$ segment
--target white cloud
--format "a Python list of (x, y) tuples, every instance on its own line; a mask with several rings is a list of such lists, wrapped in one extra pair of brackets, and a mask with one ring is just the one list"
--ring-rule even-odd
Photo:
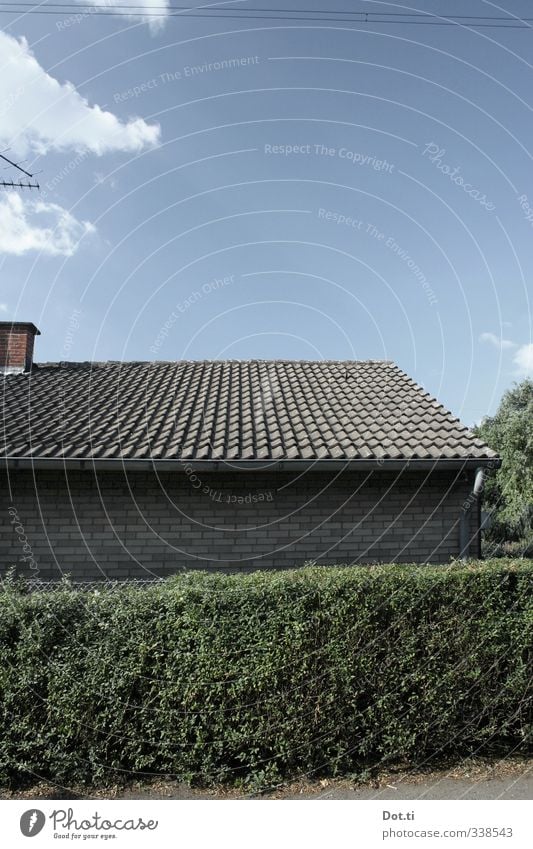
[(109, 188), (114, 190), (117, 186), (118, 182), (116, 178), (105, 175), (100, 172), (94, 172), (94, 179), (95, 185), (105, 185)]
[(508, 349), (515, 349), (513, 358), (513, 362), (517, 368), (516, 371), (516, 376), (520, 377), (533, 376), (533, 343), (526, 344), (519, 346), (510, 340), (504, 339), (490, 332), (484, 332), (479, 337), (480, 341), (488, 343), (501, 351)]
[(533, 376), (533, 343), (523, 345), (517, 350), (513, 359), (518, 369), (520, 375), (524, 377), (529, 376)]
[(8, 310), (8, 305), (5, 303), (0, 303), (0, 312), (7, 312)]
[(91, 106), (70, 82), (61, 83), (44, 70), (33, 55), (25, 38), (18, 40), (0, 30), (0, 146), (10, 148), (12, 155), (21, 157), (31, 152), (43, 154), (51, 150), (73, 149), (77, 151), (89, 151), (98, 155), (113, 151), (135, 152), (158, 143), (160, 131), (159, 124), (147, 124), (142, 118), (132, 118), (124, 123), (112, 113), (96, 105)]
[[(146, 0), (141, 4), (129, 4), (139, 6), (139, 11), (147, 13), (145, 14), (133, 14), (125, 12), (120, 13), (132, 21), (141, 21), (147, 24), (152, 34), (159, 32), (165, 26), (169, 4), (168, 0)], [(111, 9), (126, 5), (123, 0), (89, 0), (89, 3), (101, 9), (103, 4), (106, 8)], [(81, 3), (86, 4), (88, 0), (77, 0)]]
[(516, 347), (516, 344), (510, 340), (505, 339), (498, 336), (492, 333), (488, 332), (484, 332), (479, 336), (480, 341), (488, 343), (492, 345), (496, 348), (500, 350), (508, 349)]
[(27, 200), (14, 193), (8, 193), (0, 202), (0, 254), (8, 254), (20, 256), (31, 251), (40, 251), (45, 254), (55, 256), (59, 255), (72, 256), (78, 248), (80, 239), (85, 235), (96, 231), (94, 226), (88, 222), (79, 221), (70, 213), (59, 205), (36, 200)]

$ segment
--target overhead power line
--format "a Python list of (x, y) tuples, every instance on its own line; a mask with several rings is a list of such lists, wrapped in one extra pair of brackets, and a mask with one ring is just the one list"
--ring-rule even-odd
[(419, 18), (442, 20), (466, 19), (496, 21), (512, 21), (519, 22), (533, 19), (510, 15), (501, 16), (456, 14), (442, 15), (435, 12), (389, 12), (334, 9), (316, 9), (243, 6), (212, 5), (197, 6), (170, 4), (153, 4), (148, 7), (146, 3), (119, 3), (103, 2), (99, 3), (51, 2), (35, 3), (13, 1), (9, 2), (3, 1), (0, 5), (46, 7), (92, 7), (97, 6), (104, 8), (150, 10), (156, 9), (182, 11), (192, 11), (204, 14), (235, 11), (240, 12), (296, 13), (305, 14), (345, 15), (358, 16), (364, 18), (370, 17)]
[(513, 16), (453, 15), (440, 15), (428, 12), (381, 12), (322, 9), (286, 9), (259, 7), (207, 7), (170, 5), (148, 7), (137, 4), (118, 4), (113, 6), (103, 3), (90, 4), (66, 3), (44, 3), (38, 4), (13, 0), (13, 2), (0, 2), (0, 13), (15, 14), (61, 15), (78, 13), (83, 10), (92, 15), (109, 16), (133, 15), (140, 18), (183, 17), (214, 19), (267, 20), (359, 24), (400, 25), (460, 26), (466, 28), (531, 29), (532, 18)]

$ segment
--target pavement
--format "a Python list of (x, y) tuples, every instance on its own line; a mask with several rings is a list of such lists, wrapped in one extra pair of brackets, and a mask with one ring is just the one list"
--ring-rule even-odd
[(245, 800), (251, 798), (269, 800), (431, 800), (533, 800), (533, 760), (508, 762), (504, 760), (491, 764), (487, 763), (470, 767), (463, 766), (456, 770), (436, 772), (426, 775), (403, 772), (381, 776), (378, 782), (357, 785), (347, 780), (306, 781), (273, 790), (269, 793), (249, 794), (232, 789), (218, 788), (211, 790), (199, 790), (177, 782), (161, 781), (150, 784), (138, 784), (125, 788), (114, 788), (108, 791), (98, 790), (93, 793), (44, 783), (17, 793), (0, 792), (0, 798), (52, 799), (57, 800), (99, 799), (194, 800)]
[(410, 783), (407, 781), (377, 789), (365, 787), (357, 788), (349, 788), (335, 787), (330, 792), (326, 789), (318, 793), (305, 793), (286, 798), (303, 799), (372, 800), (492, 800), (500, 799), (513, 800), (533, 800), (533, 776), (530, 771), (529, 774), (512, 778), (475, 780), (461, 779), (442, 779), (423, 782)]

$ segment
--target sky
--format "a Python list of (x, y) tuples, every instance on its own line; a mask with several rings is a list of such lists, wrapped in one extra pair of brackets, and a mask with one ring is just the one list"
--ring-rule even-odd
[[(166, 0), (130, 0), (131, 14), (109, 14), (122, 0), (104, 0), (52, 7), (47, 0), (34, 13), (17, 1), (0, 9), (0, 151), (36, 175), (42, 190), (0, 190), (0, 320), (33, 321), (40, 330), (36, 361), (223, 359), (391, 359), (469, 426), (494, 413), (503, 391), (533, 372), (530, 293), (533, 274), (533, 15), (528, 0), (394, 3), (305, 0), (248, 0), (214, 4), (218, 16), (201, 17), (172, 13)], [(401, 17), (408, 12), (443, 14), (532, 17), (523, 28), (430, 25)], [(366, 11), (368, 20), (332, 21), (332, 10)], [(26, 178), (5, 163), (0, 179)], [(242, 19), (240, 10), (289, 10), (264, 12)], [(394, 14), (395, 23), (383, 23), (383, 13)], [(176, 0), (174, 6), (199, 5)], [(307, 21), (296, 10), (308, 10)]]

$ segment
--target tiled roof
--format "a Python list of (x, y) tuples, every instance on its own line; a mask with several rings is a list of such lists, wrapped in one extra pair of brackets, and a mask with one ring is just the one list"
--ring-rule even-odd
[(496, 455), (394, 364), (386, 361), (181, 361), (175, 362), (130, 362), (46, 364), (35, 366), (31, 374), (8, 375), (0, 385), (0, 456), (42, 458), (195, 460), (388, 459), (490, 458)]

